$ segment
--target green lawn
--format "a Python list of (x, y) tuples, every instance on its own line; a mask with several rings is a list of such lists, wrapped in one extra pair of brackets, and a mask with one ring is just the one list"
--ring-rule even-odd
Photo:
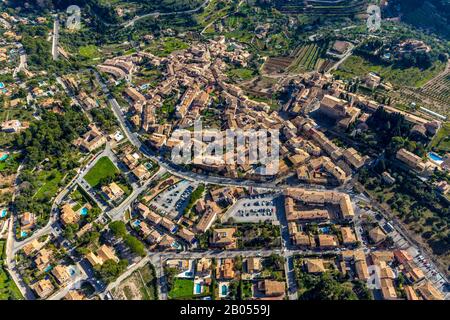
[(90, 59), (92, 59), (96, 58), (100, 56), (100, 53), (98, 49), (95, 45), (86, 45), (88, 46), (83, 46), (79, 48), (79, 54), (83, 57)]
[(75, 189), (70, 196), (71, 199), (77, 203), (72, 209), (75, 211), (79, 210), (82, 207), (86, 204), (89, 203), (95, 207), (96, 206), (95, 202), (88, 197), (84, 192), (82, 193), (79, 188)]
[(364, 76), (370, 72), (374, 72), (380, 75), (383, 79), (383, 81), (387, 81), (399, 86), (402, 87), (406, 86), (411, 87), (419, 87), (426, 83), (442, 71), (444, 67), (443, 63), (438, 61), (430, 68), (425, 70), (421, 70), (415, 67), (406, 69), (394, 68), (391, 66), (386, 66), (374, 64), (359, 56), (354, 55), (350, 57), (333, 73), (347, 79)]
[(83, 177), (92, 187), (96, 187), (102, 179), (109, 177), (113, 177), (120, 171), (116, 167), (108, 157), (101, 157), (97, 162), (92, 169)]
[(193, 280), (192, 280), (176, 278), (175, 277), (174, 282), (172, 289), (169, 293), (169, 297), (172, 299), (183, 298), (191, 298), (193, 295), (194, 284)]
[(49, 172), (44, 171), (40, 172), (38, 176), (40, 181), (43, 182), (42, 186), (39, 188), (33, 198), (40, 199), (47, 196), (52, 197), (53, 197), (59, 188), (59, 182), (62, 180), (63, 176), (61, 172), (57, 170), (53, 170)]
[(22, 295), (20, 291), (12, 279), (9, 277), (8, 273), (4, 270), (3, 266), (5, 241), (0, 241), (0, 254), (1, 258), (0, 263), (0, 300), (19, 300), (23, 299)]
[(435, 136), (430, 144), (430, 146), (434, 151), (442, 153), (450, 152), (450, 122), (446, 122)]
[(18, 153), (13, 153), (15, 154), (10, 154), (8, 158), (6, 160), (0, 161), (0, 172), (7, 171), (9, 173), (16, 172), (19, 165), (19, 163), (18, 159), (20, 156), (20, 154)]
[(229, 77), (234, 79), (238, 81), (243, 81), (252, 79), (254, 76), (254, 71), (250, 69), (242, 68), (238, 68), (234, 69), (231, 69), (227, 74)]
[(154, 42), (150, 47), (149, 45), (148, 51), (157, 56), (162, 57), (166, 57), (175, 51), (182, 50), (189, 48), (189, 45), (181, 40), (176, 38), (170, 37), (165, 37), (167, 38), (162, 38), (158, 41)]

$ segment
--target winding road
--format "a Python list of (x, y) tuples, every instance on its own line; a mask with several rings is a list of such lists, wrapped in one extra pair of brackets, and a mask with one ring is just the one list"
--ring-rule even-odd
[(122, 27), (127, 28), (133, 26), (137, 21), (148, 18), (152, 17), (167, 16), (177, 15), (184, 14), (190, 14), (195, 13), (199, 11), (208, 5), (211, 0), (205, 0), (199, 7), (192, 9), (183, 11), (165, 12), (155, 12), (146, 14), (139, 16), (137, 16), (130, 20), (119, 24), (115, 24), (103, 23), (107, 26), (112, 27)]

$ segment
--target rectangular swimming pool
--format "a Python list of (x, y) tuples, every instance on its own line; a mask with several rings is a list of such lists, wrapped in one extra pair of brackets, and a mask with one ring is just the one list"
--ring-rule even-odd
[(441, 164), (443, 163), (444, 159), (435, 153), (433, 152), (429, 152), (428, 155), (429, 158), (434, 162), (440, 165)]
[(222, 297), (223, 296), (227, 296), (228, 294), (228, 287), (226, 285), (222, 285), (221, 290)]
[(196, 283), (194, 289), (194, 294), (201, 294), (202, 290), (202, 285), (200, 283)]

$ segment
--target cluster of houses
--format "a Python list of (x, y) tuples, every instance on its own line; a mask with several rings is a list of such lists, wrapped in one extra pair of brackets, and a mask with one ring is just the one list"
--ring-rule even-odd
[(211, 258), (204, 257), (204, 258), (194, 260), (176, 259), (170, 259), (165, 261), (165, 267), (175, 269), (177, 272), (176, 277), (180, 278), (191, 279), (194, 284), (194, 289), (193, 296), (206, 293), (205, 287), (211, 285), (214, 274), (217, 286), (214, 290), (217, 290), (219, 299), (225, 299), (230, 298), (230, 284), (237, 281), (240, 276), (242, 280), (251, 282), (251, 300), (281, 300), (285, 298), (286, 294), (286, 285), (285, 281), (279, 281), (268, 278), (260, 277), (263, 267), (263, 258), (257, 257), (247, 257), (242, 260), (242, 270), (237, 269), (235, 258), (216, 259), (215, 266)]
[[(367, 255), (361, 250), (344, 250), (336, 258), (320, 258), (314, 257), (301, 259), (301, 264), (304, 271), (311, 274), (320, 274), (332, 270), (339, 270), (342, 274), (347, 276), (352, 280), (356, 279), (367, 283), (368, 288), (372, 290), (376, 290), (384, 300), (397, 300), (401, 299), (414, 300), (443, 300), (442, 294), (436, 289), (432, 283), (425, 279), (425, 276), (421, 269), (416, 266), (411, 255), (406, 250), (382, 251), (374, 251)], [(401, 284), (397, 280), (401, 273), (405, 282)]]
[(34, 281), (30, 286), (39, 298), (43, 299), (47, 298), (59, 289), (63, 288), (69, 284), (73, 278), (76, 272), (76, 267), (65, 265), (59, 262), (56, 253), (53, 248), (36, 239), (25, 245), (22, 249), (23, 254), (28, 258), (32, 260), (32, 264), (39, 274), (44, 275), (47, 273), (52, 274), (43, 277), (39, 280)]
[[(195, 122), (211, 104), (215, 96), (221, 101), (219, 122), (222, 130), (218, 134), (224, 138), (226, 130), (278, 130), (281, 134), (280, 161), (276, 172), (265, 170), (261, 165), (239, 160), (249, 158), (252, 151), (248, 137), (239, 152), (231, 151), (217, 157), (204, 154), (193, 162), (193, 170), (199, 172), (210, 172), (233, 178), (241, 177), (258, 180), (267, 180), (268, 176), (284, 177), (290, 172), (295, 171), (299, 180), (306, 183), (339, 185), (345, 183), (351, 179), (353, 171), (359, 169), (370, 161), (367, 156), (363, 156), (353, 148), (341, 148), (328, 139), (323, 130), (307, 115), (315, 109), (328, 118), (335, 121), (338, 129), (347, 129), (353, 124), (357, 124), (357, 129), (364, 130), (368, 116), (383, 105), (355, 93), (348, 92), (343, 81), (333, 79), (329, 74), (312, 73), (289, 82), (289, 86), (294, 88), (289, 101), (282, 109), (294, 117), (288, 120), (284, 118), (267, 103), (254, 100), (241, 88), (234, 84), (230, 83), (226, 73), (231, 65), (245, 66), (251, 55), (240, 47), (228, 50), (231, 43), (221, 38), (217, 40), (210, 40), (208, 44), (198, 43), (194, 44), (188, 49), (175, 52), (167, 57), (157, 57), (145, 51), (109, 60), (98, 68), (110, 67), (121, 68), (122, 64), (127, 63), (127, 70), (121, 71), (131, 73), (139, 69), (139, 63), (144, 60), (163, 71), (164, 78), (154, 87), (137, 87), (130, 85), (124, 90), (124, 95), (129, 102), (130, 120), (136, 127), (146, 133), (147, 143), (162, 153), (169, 153), (175, 147), (185, 148), (183, 140), (171, 134), (177, 129), (191, 128)], [(174, 117), (169, 121), (159, 122), (157, 114), (167, 99), (174, 96), (178, 97), (174, 110)], [(425, 127), (432, 135), (440, 128), (440, 122), (427, 120), (408, 113), (404, 113), (408, 122)], [(208, 144), (197, 139), (192, 131), (189, 148), (195, 144), (203, 151), (207, 150)], [(374, 74), (368, 76), (366, 82), (373, 86), (379, 86), (382, 80)], [(386, 112), (401, 112), (394, 108), (384, 105)], [(343, 51), (348, 50), (346, 44), (342, 43)], [(123, 79), (123, 74), (119, 78), (116, 73), (111, 72), (118, 79)], [(272, 150), (272, 146), (268, 145), (268, 155)], [(337, 43), (338, 50), (341, 44)]]
[[(340, 245), (347, 246), (355, 246), (358, 241), (357, 237), (350, 223), (353, 220), (354, 212), (350, 197), (346, 194), (333, 191), (313, 191), (302, 189), (292, 189), (285, 190), (285, 212), (288, 223), (288, 229), (293, 245), (305, 248), (325, 250), (338, 248)], [(333, 221), (335, 228), (338, 228), (339, 236), (330, 232), (329, 227), (323, 227), (324, 232), (316, 235), (314, 235), (307, 231), (307, 226), (313, 223), (318, 225), (331, 223), (329, 221)], [(340, 222), (344, 224), (341, 227), (336, 224)]]
[[(225, 207), (233, 204), (243, 195), (243, 188), (230, 188), (226, 187), (210, 190), (205, 198), (203, 196), (193, 204), (193, 209), (198, 214), (193, 217), (180, 216), (182, 217), (171, 218), (155, 209), (150, 209), (148, 206), (141, 202), (136, 205), (136, 210), (141, 218), (134, 220), (131, 224), (135, 227), (146, 242), (152, 247), (162, 250), (166, 249), (170, 250), (177, 249), (177, 240), (186, 245), (191, 246), (195, 246), (198, 241), (197, 235), (202, 235), (212, 228), (213, 224), (222, 216)], [(237, 248), (237, 240), (235, 236), (236, 228), (232, 227), (228, 228), (213, 228), (208, 246), (217, 248), (232, 249)]]

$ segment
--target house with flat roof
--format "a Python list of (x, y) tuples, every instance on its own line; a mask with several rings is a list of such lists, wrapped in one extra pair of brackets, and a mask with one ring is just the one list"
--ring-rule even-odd
[(211, 271), (212, 263), (212, 259), (204, 257), (198, 260), (197, 259), (196, 270), (196, 276), (203, 277), (207, 277), (211, 276), (212, 269)]
[(27, 128), (29, 124), (25, 123), (20, 122), (22, 121), (16, 120), (8, 120), (1, 123), (1, 131), (8, 133), (16, 133)]

